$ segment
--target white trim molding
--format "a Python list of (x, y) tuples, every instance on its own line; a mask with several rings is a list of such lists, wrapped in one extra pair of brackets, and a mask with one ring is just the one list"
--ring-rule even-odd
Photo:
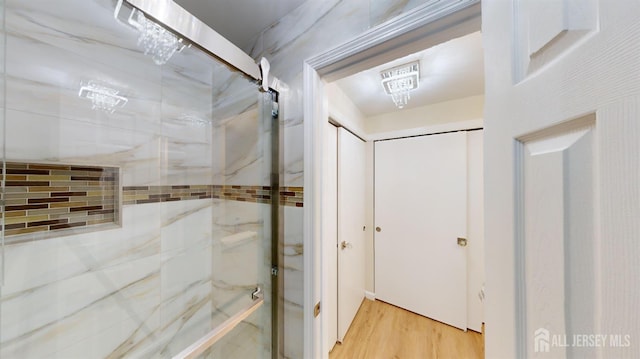
[(318, 72), (322, 79), (329, 82), (351, 75), (365, 69), (380, 65), (397, 58), (397, 52), (403, 52), (408, 54), (425, 49), (453, 38), (465, 35), (480, 30), (480, 0), (430, 0), (425, 4), (375, 27), (333, 49), (307, 60), (306, 63)]
[(375, 301), (376, 298), (375, 293), (369, 291), (365, 291), (365, 298), (372, 301)]
[(323, 333), (327, 315), (313, 316), (313, 308), (323, 297), (326, 292), (323, 287), (322, 268), (322, 213), (324, 206), (321, 193), (324, 179), (323, 157), (323, 145), (326, 139), (324, 122), (328, 121), (328, 106), (323, 81), (333, 81), (435, 45), (480, 30), (480, 0), (432, 0), (419, 7), (365, 32), (359, 36), (333, 49), (305, 61), (303, 66), (304, 130), (304, 186), (305, 190), (303, 243), (304, 247), (304, 315), (304, 358), (328, 358), (329, 348), (323, 348)]
[(320, 246), (322, 237), (321, 215), (322, 211), (322, 175), (323, 171), (322, 158), (322, 146), (325, 136), (323, 136), (323, 125), (327, 117), (327, 110), (326, 101), (318, 101), (323, 98), (324, 90), (319, 74), (305, 62), (303, 72), (304, 83), (303, 87), (305, 94), (311, 94), (310, 100), (304, 101), (304, 119), (315, 119), (304, 123), (304, 159), (304, 186), (305, 190), (304, 203), (303, 244), (304, 248), (303, 255), (304, 280), (303, 291), (304, 348), (303, 352), (305, 358), (321, 358), (322, 329), (319, 317), (314, 317), (314, 306), (320, 299), (322, 291), (322, 280), (320, 268), (322, 251)]

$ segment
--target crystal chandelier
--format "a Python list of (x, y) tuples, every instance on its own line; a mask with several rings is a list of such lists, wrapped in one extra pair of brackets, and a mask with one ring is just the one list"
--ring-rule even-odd
[(92, 109), (102, 110), (109, 113), (113, 113), (116, 107), (123, 107), (129, 100), (125, 97), (119, 95), (119, 91), (96, 83), (91, 81), (86, 85), (81, 87), (78, 96), (92, 101)]
[(137, 17), (136, 21), (130, 21), (140, 32), (138, 39), (138, 46), (144, 51), (145, 55), (150, 55), (156, 65), (163, 65), (168, 61), (175, 52), (179, 52), (183, 50), (185, 46), (182, 39), (165, 29), (161, 26), (149, 20), (139, 11), (135, 11), (131, 14), (137, 13)]
[(415, 61), (410, 63), (399, 66), (389, 69), (381, 71), (381, 81), (386, 93), (390, 95), (395, 105), (401, 109), (406, 106), (410, 97), (410, 92), (418, 87), (419, 79), (419, 61)]
[[(146, 18), (142, 12), (133, 8), (126, 22), (139, 31), (139, 35), (137, 43), (139, 47), (143, 50), (145, 55), (151, 56), (155, 64), (162, 65), (166, 63), (176, 52), (181, 52), (187, 46), (182, 38), (180, 38), (153, 21)], [(122, 0), (119, 0), (114, 13), (115, 19), (121, 22), (119, 18), (122, 7)]]

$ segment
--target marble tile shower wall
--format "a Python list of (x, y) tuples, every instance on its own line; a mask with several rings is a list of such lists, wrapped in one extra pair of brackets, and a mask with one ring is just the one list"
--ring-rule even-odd
[[(284, 127), (284, 156), (285, 186), (303, 186), (304, 176), (303, 169), (304, 138), (302, 84), (303, 61), (343, 43), (371, 28), (415, 8), (426, 4), (435, 0), (392, 0), (388, 1), (374, 0), (309, 0), (299, 7), (262, 32), (248, 51), (256, 59), (266, 57), (271, 62), (271, 72), (288, 85), (289, 89), (283, 96), (285, 118), (281, 120)], [(303, 299), (303, 217), (301, 208), (285, 208), (285, 257), (284, 261), (285, 289), (285, 343), (284, 353), (286, 358), (303, 358), (303, 347), (302, 333), (303, 317), (302, 307)]]
[[(6, 161), (120, 168), (124, 202), (120, 227), (87, 233), (70, 230), (63, 236), (42, 239), (33, 234), (24, 241), (4, 246), (4, 282), (0, 298), (0, 357), (28, 358), (171, 357), (250, 301), (248, 294), (258, 282), (267, 282), (269, 274), (261, 264), (269, 253), (262, 239), (271, 232), (267, 218), (271, 206), (263, 201), (239, 201), (250, 193), (246, 186), (269, 186), (269, 167), (262, 155), (268, 152), (269, 127), (261, 125), (256, 88), (194, 49), (187, 49), (163, 66), (157, 66), (137, 48), (135, 31), (113, 21), (113, 0), (5, 0), (6, 38), (6, 81), (5, 155)], [(93, 110), (91, 102), (78, 96), (79, 87), (92, 81), (111, 86), (129, 99), (126, 105), (112, 113)], [(263, 336), (264, 314), (257, 314), (243, 328), (240, 338), (257, 350), (268, 350), (268, 341)], [(215, 188), (229, 188), (235, 199), (214, 197)]]

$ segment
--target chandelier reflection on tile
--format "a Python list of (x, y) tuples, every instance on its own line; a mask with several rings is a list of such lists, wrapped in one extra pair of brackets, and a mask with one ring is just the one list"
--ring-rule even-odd
[(177, 123), (194, 127), (204, 127), (209, 126), (211, 125), (211, 121), (205, 119), (195, 114), (190, 114), (184, 113), (179, 116), (179, 117), (175, 119)]
[[(139, 31), (139, 35), (137, 43), (139, 47), (143, 50), (145, 55), (150, 55), (156, 65), (163, 65), (177, 52), (181, 52), (187, 45), (184, 40), (153, 21), (146, 18), (142, 12), (134, 7), (127, 19), (127, 23)], [(119, 0), (114, 13), (115, 19), (122, 23), (119, 18), (122, 7), (123, 0)]]
[(117, 107), (123, 107), (128, 102), (127, 98), (120, 95), (118, 90), (102, 85), (92, 81), (89, 81), (87, 85), (81, 86), (78, 96), (90, 100), (92, 103), (92, 109), (102, 110), (109, 113), (113, 113)]
[(410, 98), (410, 92), (418, 87), (419, 81), (419, 61), (414, 61), (409, 63), (391, 68), (380, 72), (381, 77), (381, 81), (386, 93), (391, 96), (394, 103), (399, 109), (405, 108)]

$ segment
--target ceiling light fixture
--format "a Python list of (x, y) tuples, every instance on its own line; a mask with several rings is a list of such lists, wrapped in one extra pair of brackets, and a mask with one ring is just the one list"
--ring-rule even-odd
[(410, 92), (413, 90), (418, 88), (419, 80), (419, 61), (414, 61), (409, 63), (391, 68), (380, 72), (382, 85), (384, 88), (386, 93), (391, 96), (396, 106), (400, 109), (404, 108), (407, 104), (410, 97)]
[[(184, 40), (153, 21), (146, 18), (140, 10), (133, 8), (127, 19), (127, 23), (139, 31), (139, 35), (137, 43), (139, 47), (143, 50), (145, 55), (151, 56), (155, 64), (160, 65), (164, 64), (177, 52), (181, 52), (187, 45)], [(119, 18), (122, 7), (123, 0), (119, 0), (114, 12), (114, 16), (117, 21), (122, 22)]]
[(81, 87), (78, 96), (92, 101), (92, 109), (102, 110), (109, 113), (113, 113), (116, 107), (123, 107), (128, 102), (127, 98), (119, 95), (119, 91), (96, 83), (91, 81), (86, 85)]

